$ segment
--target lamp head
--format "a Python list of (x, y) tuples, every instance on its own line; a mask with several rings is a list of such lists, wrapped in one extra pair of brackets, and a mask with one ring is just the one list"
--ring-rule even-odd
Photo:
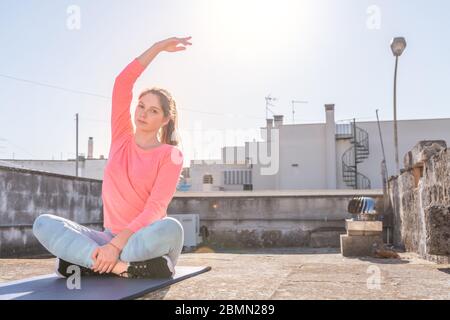
[(395, 57), (401, 56), (407, 45), (406, 41), (404, 37), (396, 37), (395, 39), (394, 37), (391, 43), (391, 49)]

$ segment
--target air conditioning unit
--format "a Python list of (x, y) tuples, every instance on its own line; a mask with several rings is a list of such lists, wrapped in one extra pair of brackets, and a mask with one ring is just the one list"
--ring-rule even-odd
[(202, 241), (202, 237), (200, 235), (200, 225), (199, 214), (171, 214), (167, 216), (177, 219), (182, 225), (184, 230), (184, 246), (189, 247), (194, 247), (198, 245)]

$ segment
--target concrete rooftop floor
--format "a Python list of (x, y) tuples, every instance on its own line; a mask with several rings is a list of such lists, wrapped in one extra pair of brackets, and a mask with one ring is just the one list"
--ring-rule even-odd
[[(183, 253), (177, 265), (201, 266), (208, 265), (212, 267), (211, 271), (177, 283), (144, 296), (139, 299), (201, 299), (230, 299), (234, 300), (247, 299), (450, 299), (450, 265), (439, 265), (421, 259), (412, 253), (401, 253), (401, 259), (352, 258), (343, 258), (337, 249), (284, 248), (227, 250), (226, 252), (213, 252), (208, 248), (199, 248), (197, 252)], [(0, 282), (15, 280), (53, 272), (54, 258), (44, 258), (42, 259), (0, 259)], [(382, 276), (378, 290), (376, 279), (369, 288), (366, 282), (378, 273)]]

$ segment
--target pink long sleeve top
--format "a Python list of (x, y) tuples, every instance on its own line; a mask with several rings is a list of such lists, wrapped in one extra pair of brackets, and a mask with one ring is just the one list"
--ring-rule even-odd
[(166, 210), (175, 192), (182, 168), (183, 162), (183, 153), (175, 146), (164, 143), (151, 149), (144, 149), (138, 146), (134, 139), (134, 132), (131, 120), (130, 108), (133, 87), (135, 82), (145, 68), (138, 60), (134, 59), (115, 79), (112, 100), (111, 128), (112, 132), (111, 145), (107, 163), (104, 172), (104, 177), (102, 187), (102, 193), (104, 220), (104, 227), (116, 234), (127, 228), (134, 232), (166, 216)]

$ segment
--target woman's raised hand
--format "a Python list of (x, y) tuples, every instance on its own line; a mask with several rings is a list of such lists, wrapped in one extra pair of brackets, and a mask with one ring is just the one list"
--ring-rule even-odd
[(192, 45), (192, 43), (188, 41), (192, 38), (191, 36), (183, 38), (173, 37), (160, 41), (155, 44), (158, 48), (160, 51), (175, 52), (179, 51), (186, 50), (186, 46), (191, 45)]
[(139, 56), (138, 55), (137, 59), (145, 69), (160, 52), (166, 51), (169, 52), (175, 52), (184, 50), (187, 48), (184, 46), (193, 45), (189, 41), (192, 37), (179, 38), (175, 37), (173, 37), (154, 43), (152, 46)]

